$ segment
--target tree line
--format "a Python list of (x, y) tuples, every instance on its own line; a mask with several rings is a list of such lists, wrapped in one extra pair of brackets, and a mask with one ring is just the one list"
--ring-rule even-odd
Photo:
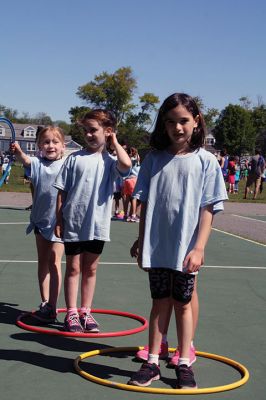
[[(151, 92), (144, 93), (136, 98), (137, 83), (131, 67), (121, 67), (113, 73), (102, 72), (91, 80), (78, 88), (76, 94), (84, 102), (83, 106), (72, 107), (69, 111), (71, 123), (63, 121), (54, 121), (58, 125), (78, 143), (83, 144), (83, 136), (78, 121), (85, 113), (93, 108), (107, 108), (115, 114), (118, 122), (118, 134), (120, 141), (124, 141), (130, 146), (136, 147), (140, 150), (146, 150), (149, 145), (149, 136), (160, 101), (159, 97)], [(208, 130), (211, 130), (216, 140), (216, 149), (226, 148), (229, 153), (241, 156), (245, 154), (253, 154), (255, 147), (259, 147), (264, 155), (266, 154), (266, 106), (260, 97), (254, 106), (248, 97), (241, 97), (238, 104), (229, 104), (221, 111), (215, 108), (206, 108), (201, 97), (197, 96), (195, 99), (203, 113)], [(0, 114), (15, 123), (27, 123), (39, 125), (48, 125), (53, 123), (52, 119), (42, 111), (32, 118), (27, 112), (20, 116), (16, 110), (0, 105)]]

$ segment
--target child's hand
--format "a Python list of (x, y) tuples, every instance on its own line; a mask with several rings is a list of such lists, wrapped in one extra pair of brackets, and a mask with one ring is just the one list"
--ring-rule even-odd
[(55, 226), (54, 232), (56, 237), (61, 238), (63, 238), (63, 225), (64, 224), (57, 222)]
[(186, 257), (183, 263), (184, 268), (185, 268), (187, 273), (197, 272), (204, 263), (204, 250), (198, 249), (194, 248), (196, 249), (192, 249)]
[(9, 148), (11, 153), (14, 154), (21, 154), (22, 152), (22, 150), (20, 146), (17, 142), (14, 142), (10, 144), (10, 148)]
[(108, 140), (110, 143), (110, 145), (116, 147), (114, 146), (118, 143), (117, 139), (116, 134), (115, 132), (110, 132), (109, 137), (108, 135)]
[(139, 253), (139, 243), (138, 238), (133, 244), (130, 250), (130, 253), (131, 257), (138, 257)]
[(131, 257), (136, 257), (139, 268), (144, 269), (142, 270), (146, 271), (146, 269), (142, 267), (142, 255), (139, 251), (139, 240), (137, 239), (133, 244), (130, 250), (130, 253)]

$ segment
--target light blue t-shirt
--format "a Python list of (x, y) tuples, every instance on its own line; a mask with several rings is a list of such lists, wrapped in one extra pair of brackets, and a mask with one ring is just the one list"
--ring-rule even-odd
[(49, 241), (58, 242), (62, 242), (60, 238), (58, 238), (54, 235), (54, 231), (56, 220), (56, 202), (58, 191), (53, 185), (56, 177), (65, 159), (54, 160), (56, 161), (50, 161), (44, 158), (38, 157), (32, 157), (30, 166), (26, 171), (33, 185), (34, 189), (32, 209), (30, 217), (30, 224), (27, 228), (26, 233), (30, 233), (33, 229), (37, 228), (42, 236)]
[(122, 174), (117, 169), (117, 160), (107, 152), (99, 153), (91, 153), (84, 149), (71, 154), (66, 160), (56, 179), (55, 187), (66, 192), (66, 197), (63, 204), (63, 220), (64, 226), (63, 241), (68, 242), (86, 241), (96, 239), (106, 241), (110, 241), (110, 229), (111, 213), (114, 183), (117, 177)]
[(213, 204), (215, 213), (223, 209), (223, 201), (228, 198), (221, 169), (215, 156), (201, 148), (196, 151), (185, 155), (175, 156), (165, 151), (152, 151), (145, 158), (141, 166), (133, 196), (147, 203), (143, 252), (142, 256), (143, 268), (168, 268), (186, 272), (183, 268), (183, 262), (187, 254), (191, 251), (195, 244), (198, 232), (198, 226), (201, 208)]

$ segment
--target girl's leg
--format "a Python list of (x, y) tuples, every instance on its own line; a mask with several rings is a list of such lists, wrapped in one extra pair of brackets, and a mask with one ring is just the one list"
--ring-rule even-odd
[(131, 215), (135, 217), (136, 216), (137, 204), (137, 199), (135, 198), (131, 198)]
[(176, 323), (178, 340), (180, 359), (185, 359), (189, 360), (190, 356), (190, 348), (193, 335), (193, 318), (192, 311), (191, 302), (185, 304), (174, 300), (174, 307), (176, 319)]
[(119, 199), (117, 198), (115, 198), (115, 214), (118, 214), (119, 210)]
[(168, 298), (158, 299), (153, 299), (152, 309), (151, 310), (149, 324), (149, 350), (150, 354), (159, 355), (160, 347), (162, 340), (163, 335), (168, 327), (172, 310), (172, 300), (169, 296)]
[[(170, 321), (173, 308), (173, 304), (170, 300), (168, 306), (169, 307), (164, 310), (165, 316), (165, 324), (162, 330), (162, 341), (160, 347), (159, 358), (162, 359), (166, 359), (168, 356), (168, 346), (167, 337), (168, 329)], [(148, 356), (151, 352), (149, 348), (149, 345), (145, 345), (144, 349), (138, 351), (135, 356), (138, 360), (144, 361), (148, 361)]]
[(199, 316), (199, 303), (197, 285), (198, 279), (196, 274), (195, 279), (194, 288), (191, 300), (191, 304), (193, 323), (193, 331), (192, 340), (194, 339), (196, 330), (197, 328)]
[(81, 301), (80, 318), (80, 322), (85, 332), (99, 332), (99, 325), (93, 317), (91, 313), (92, 304), (95, 290), (96, 282), (96, 275), (100, 254), (97, 254), (89, 252), (82, 253), (81, 264), (82, 273), (81, 288)]
[(65, 298), (66, 305), (67, 309), (73, 309), (77, 308), (77, 300), (79, 283), (80, 269), (80, 254), (76, 254), (78, 255), (67, 255), (66, 258), (66, 271), (64, 280)]
[(61, 288), (62, 280), (61, 265), (61, 261), (64, 251), (64, 247), (63, 243), (55, 242), (50, 242), (51, 244), (49, 251), (50, 249), (50, 258), (49, 263), (50, 279), (49, 304), (51, 305), (54, 310), (56, 310), (56, 306), (59, 295)]
[(95, 290), (96, 282), (96, 276), (97, 268), (100, 256), (99, 254), (89, 253), (91, 252), (86, 252), (81, 255), (81, 268), (82, 272), (81, 287), (81, 308), (91, 309)]
[(128, 215), (128, 208), (130, 200), (130, 197), (127, 195), (125, 195), (124, 198), (123, 207), (124, 205), (124, 217), (125, 219)]
[(48, 301), (49, 297), (50, 277), (49, 264), (49, 260), (47, 256), (48, 246), (50, 242), (43, 238), (41, 234), (35, 234), (36, 243), (38, 258), (38, 278), (40, 291), (42, 302)]
[[(45, 323), (51, 323), (55, 321), (56, 317), (56, 306), (61, 287), (61, 260), (65, 246), (61, 243), (57, 243), (45, 240), (40, 234), (36, 234), (36, 240), (38, 252), (39, 264), (39, 270), (38, 268), (40, 283), (40, 288), (43, 300), (47, 302), (41, 305), (39, 310), (33, 313), (35, 317)], [(46, 270), (48, 265), (48, 271)]]

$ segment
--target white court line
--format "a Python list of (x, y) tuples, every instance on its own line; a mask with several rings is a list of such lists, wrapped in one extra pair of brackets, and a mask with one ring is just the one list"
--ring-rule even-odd
[(247, 241), (251, 243), (265, 247), (266, 247), (266, 245), (262, 243), (249, 239), (243, 237), (238, 235), (227, 232), (216, 228), (212, 228), (212, 230), (222, 233), (226, 234), (227, 235), (235, 237), (242, 240)]
[[(266, 266), (264, 267), (244, 266), (217, 266), (205, 265), (201, 268), (220, 269), (251, 269), (266, 270)], [(0, 260), (0, 263), (37, 263), (37, 261), (35, 260)], [(131, 262), (99, 262), (100, 265), (137, 265), (137, 263)], [(65, 264), (65, 261), (63, 261), (61, 262)]]
[(250, 220), (253, 221), (261, 222), (262, 223), (266, 223), (266, 221), (254, 218), (244, 216), (233, 214), (231, 215), (239, 218)]
[(29, 224), (29, 220), (28, 222), (0, 222), (0, 225), (22, 225)]

